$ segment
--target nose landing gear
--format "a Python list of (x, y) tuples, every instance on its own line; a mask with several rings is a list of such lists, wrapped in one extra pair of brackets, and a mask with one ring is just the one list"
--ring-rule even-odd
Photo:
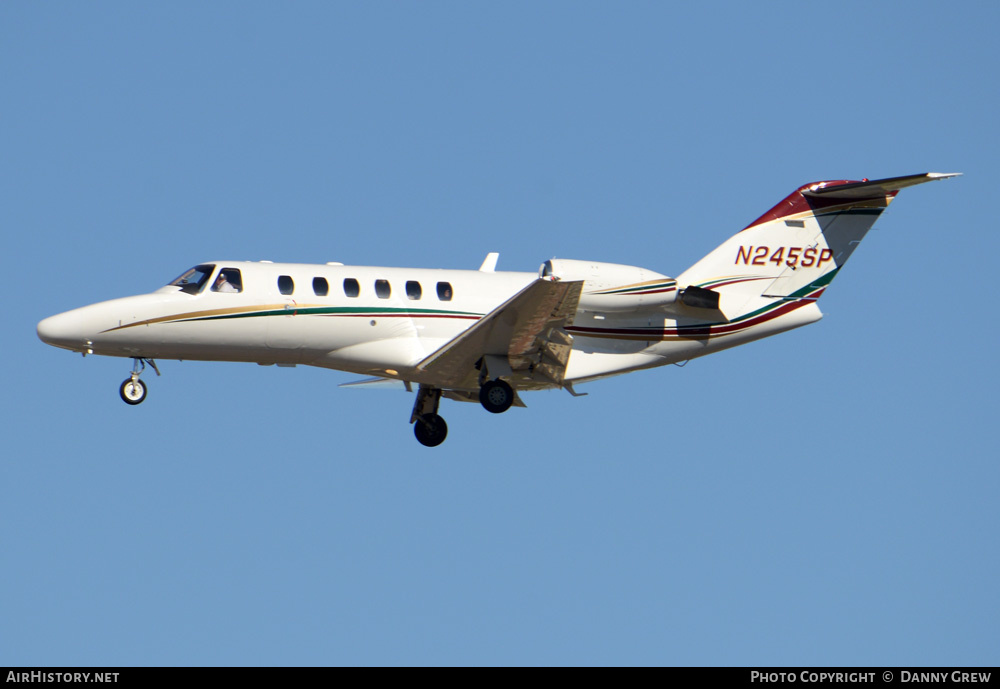
[(140, 375), (144, 370), (147, 363), (152, 367), (159, 377), (160, 373), (156, 365), (154, 360), (138, 357), (133, 358), (134, 363), (130, 377), (122, 383), (119, 390), (120, 396), (124, 402), (130, 405), (137, 405), (144, 401), (148, 390), (146, 384), (140, 380)]
[(138, 378), (129, 378), (122, 383), (119, 390), (122, 400), (130, 405), (137, 405), (144, 401), (147, 393), (147, 389), (144, 383)]

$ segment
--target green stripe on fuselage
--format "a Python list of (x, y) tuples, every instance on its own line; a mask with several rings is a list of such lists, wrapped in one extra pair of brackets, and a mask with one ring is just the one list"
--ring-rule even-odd
[(243, 313), (224, 314), (190, 319), (184, 319), (188, 321), (203, 321), (274, 316), (301, 315), (341, 315), (346, 316), (363, 314), (382, 315), (427, 315), (447, 317), (451, 316), (482, 317), (479, 313), (433, 309), (418, 309), (377, 307), (373, 308), (357, 307), (315, 307), (297, 308), (291, 307), (285, 309)]
[(815, 281), (801, 288), (792, 294), (764, 307), (732, 320), (730, 323), (737, 323), (760, 315), (785, 304), (790, 301), (801, 299), (818, 290), (826, 287), (832, 280), (840, 269), (840, 267), (838, 267), (825, 274)]

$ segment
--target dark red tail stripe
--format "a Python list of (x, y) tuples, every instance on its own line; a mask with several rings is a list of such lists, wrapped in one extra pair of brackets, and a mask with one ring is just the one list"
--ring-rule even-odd
[[(818, 182), (804, 185), (792, 193), (746, 227), (744, 230), (764, 223), (805, 212), (816, 212), (829, 208), (840, 206), (847, 208), (854, 204), (850, 203), (841, 198), (805, 197), (801, 192), (817, 184), (825, 184), (828, 188), (846, 184), (861, 184), (854, 180), (837, 180), (835, 181)], [(881, 198), (882, 193), (873, 193), (872, 199)], [(894, 197), (897, 192), (893, 191), (888, 195)]]

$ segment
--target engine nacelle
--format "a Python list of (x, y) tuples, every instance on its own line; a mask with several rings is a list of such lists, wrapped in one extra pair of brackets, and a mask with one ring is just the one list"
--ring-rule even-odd
[(678, 294), (676, 280), (658, 273), (634, 266), (564, 259), (551, 259), (541, 265), (538, 276), (544, 279), (576, 281), (583, 280), (584, 284), (579, 306), (583, 310), (601, 312), (625, 312), (669, 306), (677, 300)]

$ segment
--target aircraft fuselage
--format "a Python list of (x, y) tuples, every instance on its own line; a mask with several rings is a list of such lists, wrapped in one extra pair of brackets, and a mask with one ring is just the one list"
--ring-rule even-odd
[[(227, 261), (214, 261), (199, 265), (212, 267), (204, 285), (194, 293), (183, 292), (180, 286), (170, 284), (152, 293), (101, 302), (47, 318), (38, 325), (39, 337), (48, 344), (82, 353), (132, 358), (246, 362), (289, 365), (300, 364), (420, 382), (422, 375), (412, 367), (538, 278), (536, 273), (393, 268)], [(709, 338), (663, 339), (672, 321), (666, 313), (625, 314), (577, 311), (573, 349), (565, 378), (567, 382), (589, 380), (626, 371), (677, 362), (793, 327), (804, 324), (801, 318), (789, 319), (741, 337), (730, 336), (709, 346)], [(215, 277), (226, 271), (240, 271), (240, 292), (213, 291)], [(554, 385), (531, 385), (527, 388), (558, 387)], [(808, 322), (818, 319), (818, 312), (807, 317)]]

